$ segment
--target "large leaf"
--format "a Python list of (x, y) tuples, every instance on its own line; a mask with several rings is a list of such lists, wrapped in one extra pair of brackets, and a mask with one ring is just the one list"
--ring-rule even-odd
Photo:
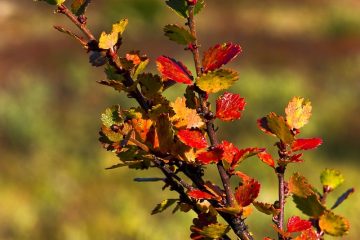
[(350, 226), (349, 221), (343, 217), (338, 215), (336, 215), (332, 212), (328, 211), (320, 217), (319, 221), (319, 225), (321, 229), (322, 230), (327, 234), (334, 236), (342, 236), (348, 233)]
[(244, 98), (241, 98), (239, 94), (235, 94), (226, 92), (216, 100), (216, 117), (224, 121), (232, 121), (238, 119), (240, 119), (241, 115), (241, 113), (244, 109), (246, 102), (245, 104)]
[(290, 127), (294, 129), (298, 129), (302, 127), (306, 124), (307, 124), (311, 115), (312, 106), (310, 101), (305, 101), (304, 98), (294, 97), (289, 103), (285, 110), (287, 123)]
[(117, 43), (122, 34), (126, 27), (128, 23), (128, 21), (127, 19), (123, 19), (118, 22), (112, 25), (112, 32), (109, 34), (102, 32), (100, 37), (99, 40), (99, 48), (104, 49), (109, 49), (114, 47)]
[[(167, 0), (166, 3), (170, 8), (180, 16), (184, 18), (188, 18), (189, 17), (189, 13), (188, 9), (187, 0)], [(194, 8), (194, 14), (196, 14), (200, 12), (201, 10), (205, 5), (204, 0), (198, 0)]]
[(327, 187), (331, 189), (332, 190), (336, 188), (341, 185), (344, 181), (344, 178), (340, 171), (332, 169), (325, 169), (321, 174), (320, 178), (322, 185)]
[(205, 137), (201, 130), (197, 129), (181, 129), (180, 131), (179, 129), (178, 135), (177, 135), (180, 140), (188, 146), (199, 149), (206, 148), (208, 145)]
[(173, 109), (175, 113), (175, 115), (171, 117), (171, 120), (176, 128), (201, 128), (204, 124), (204, 123), (201, 118), (198, 114), (195, 109), (191, 109), (186, 107), (186, 101), (185, 97), (180, 98), (179, 96), (173, 103), (169, 104)]
[(293, 216), (289, 218), (287, 224), (287, 232), (300, 232), (308, 229), (311, 228), (312, 224), (310, 221), (301, 219), (301, 218), (297, 216)]
[(175, 42), (183, 45), (187, 45), (195, 41), (195, 39), (188, 30), (175, 24), (165, 25), (164, 30), (165, 36), (166, 36), (171, 40)]
[(174, 59), (165, 56), (161, 56), (157, 58), (156, 62), (158, 70), (161, 74), (162, 78), (164, 81), (171, 80), (181, 83), (190, 84), (192, 84), (192, 77), (193, 79), (191, 72), (187, 69), (185, 65), (180, 62), (179, 62)]
[(86, 9), (91, 1), (92, 0), (74, 0), (71, 5), (71, 11), (77, 16), (79, 16), (85, 14)]
[(291, 147), (292, 151), (307, 150), (316, 148), (322, 144), (322, 139), (320, 138), (313, 138), (309, 139), (297, 139), (292, 143)]
[(311, 217), (317, 218), (323, 214), (325, 210), (325, 207), (320, 203), (319, 199), (316, 194), (313, 194), (305, 198), (297, 196), (298, 195), (293, 195), (293, 200), (295, 203), (297, 208), (303, 212), (305, 214)]
[(227, 69), (218, 69), (218, 70), (204, 74), (198, 78), (197, 77), (196, 84), (201, 90), (202, 90), (208, 93), (214, 93), (230, 88), (233, 84), (233, 83), (239, 79), (238, 73), (234, 71)]
[(156, 206), (152, 211), (151, 213), (152, 215), (163, 212), (165, 210), (178, 201), (178, 199), (168, 199), (164, 200), (160, 203), (156, 205)]
[(297, 196), (305, 198), (313, 194), (314, 194), (312, 187), (308, 182), (306, 178), (298, 173), (294, 173), (291, 177), (288, 184), (289, 191), (293, 194), (297, 195)]
[(205, 72), (216, 70), (233, 59), (241, 52), (241, 48), (240, 45), (231, 43), (225, 43), (223, 44), (218, 44), (211, 48), (206, 51), (203, 58), (202, 63)]

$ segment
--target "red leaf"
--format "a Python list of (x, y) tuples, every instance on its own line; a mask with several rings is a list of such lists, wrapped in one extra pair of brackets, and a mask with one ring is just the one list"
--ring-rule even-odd
[(216, 117), (224, 121), (232, 121), (236, 119), (240, 119), (241, 115), (241, 111), (243, 111), (246, 103), (245, 104), (244, 98), (241, 98), (239, 94), (235, 94), (226, 92), (216, 100)]
[(223, 142), (215, 147), (218, 148), (222, 150), (223, 154), (221, 159), (226, 161), (230, 163), (231, 164), (234, 160), (236, 155), (237, 155), (239, 151), (240, 150), (231, 143), (227, 141), (221, 141)]
[(270, 154), (265, 151), (258, 153), (257, 155), (261, 161), (262, 161), (268, 165), (273, 168), (275, 167), (275, 163), (274, 159), (273, 159), (271, 154)]
[(191, 73), (182, 63), (177, 61), (174, 59), (164, 56), (159, 56), (156, 61), (158, 70), (161, 74), (163, 80), (173, 80), (180, 83), (191, 84), (192, 84), (192, 77)]
[(301, 232), (301, 235), (293, 239), (296, 240), (316, 240), (320, 239), (317, 235), (317, 233), (312, 229), (308, 229), (306, 230)]
[(196, 190), (192, 190), (187, 193), (187, 195), (193, 198), (198, 199), (213, 199), (214, 197), (214, 196), (206, 192), (200, 191), (202, 190), (194, 189)]
[(239, 186), (236, 190), (235, 194), (235, 198), (238, 203), (241, 207), (244, 207), (250, 205), (257, 197), (259, 193), (260, 189), (260, 184), (254, 179), (250, 178), (246, 179), (247, 178), (243, 178), (243, 185)]
[(179, 130), (178, 135), (179, 139), (185, 144), (191, 147), (200, 149), (203, 148), (207, 147), (207, 142), (205, 137), (201, 131), (197, 129), (191, 130), (193, 129), (185, 129), (183, 130)]
[(299, 154), (295, 154), (290, 157), (288, 161), (294, 163), (303, 162), (303, 160), (301, 158), (303, 154), (301, 153)]
[(302, 220), (301, 218), (297, 216), (292, 216), (294, 217), (289, 218), (287, 224), (287, 232), (293, 233), (294, 232), (298, 232), (309, 229), (312, 225), (310, 221), (306, 220)]
[(260, 148), (254, 147), (252, 148), (247, 148), (239, 150), (237, 154), (234, 157), (234, 159), (231, 165), (231, 167), (235, 168), (237, 164), (241, 162), (247, 158), (248, 158), (257, 154), (265, 150), (264, 148)]
[(223, 154), (223, 150), (222, 150), (218, 148), (213, 148), (215, 149), (204, 152), (199, 153), (196, 158), (200, 163), (204, 164), (208, 164), (212, 162), (217, 162), (221, 160)]
[(219, 68), (233, 59), (242, 51), (240, 45), (231, 43), (225, 43), (221, 45), (219, 44), (218, 44), (211, 48), (207, 50), (204, 54), (203, 60), (202, 63), (204, 67), (204, 72), (212, 71)]
[(292, 151), (307, 150), (316, 148), (320, 145), (321, 145), (323, 141), (322, 140), (321, 138), (313, 138), (309, 139), (298, 139), (293, 142), (291, 147)]

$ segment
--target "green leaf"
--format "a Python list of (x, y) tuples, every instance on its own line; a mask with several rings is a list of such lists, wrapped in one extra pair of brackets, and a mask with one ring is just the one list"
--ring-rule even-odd
[(217, 239), (221, 237), (231, 230), (230, 226), (218, 223), (214, 223), (204, 227), (199, 233), (204, 236), (213, 239)]
[(137, 79), (141, 86), (141, 91), (145, 97), (149, 98), (153, 98), (157, 96), (162, 93), (163, 87), (163, 83), (160, 77), (161, 76), (150, 74), (152, 73), (145, 73), (138, 75)]
[(115, 80), (99, 80), (101, 81), (96, 81), (100, 84), (107, 86), (109, 86), (120, 92), (126, 90), (126, 88), (123, 83), (120, 82)]
[(340, 171), (332, 169), (325, 169), (321, 174), (320, 179), (323, 186), (328, 187), (332, 190), (333, 190), (339, 186), (344, 182), (344, 178)]
[(106, 75), (108, 80), (112, 80), (121, 81), (125, 80), (124, 76), (120, 74), (118, 74), (116, 70), (113, 66), (109, 65), (107, 66), (106, 66), (104, 71)]
[(123, 162), (128, 165), (129, 168), (138, 169), (145, 169), (149, 168), (151, 160), (147, 157), (147, 153), (140, 149), (136, 146), (130, 145), (132, 146), (128, 146), (121, 151), (121, 152), (117, 154), (118, 158)]
[(273, 134), (274, 134), (283, 142), (287, 144), (291, 144), (294, 140), (294, 137), (285, 120), (283, 116), (279, 116), (273, 112), (266, 116), (267, 124), (267, 125)]
[(311, 217), (317, 218), (318, 217), (322, 215), (326, 209), (320, 202), (316, 194), (311, 194), (311, 195), (305, 198), (297, 196), (298, 195), (293, 195), (293, 200), (295, 203), (297, 208), (303, 212), (305, 214)]
[(114, 47), (117, 43), (122, 34), (126, 27), (128, 23), (128, 21), (127, 19), (123, 19), (118, 22), (112, 25), (112, 32), (109, 34), (104, 33), (106, 32), (102, 32), (100, 37), (99, 40), (99, 48), (104, 49), (109, 49)]
[(151, 213), (152, 215), (163, 212), (165, 210), (178, 201), (178, 199), (168, 199), (164, 200), (160, 203), (156, 205), (156, 206), (152, 211)]
[(196, 85), (202, 90), (208, 93), (214, 93), (227, 89), (232, 86), (234, 82), (238, 80), (239, 77), (237, 72), (231, 70), (225, 69), (218, 69), (218, 70), (211, 72), (209, 72), (196, 79)]
[(334, 236), (342, 236), (348, 233), (350, 226), (349, 221), (343, 217), (338, 215), (336, 215), (332, 212), (328, 211), (320, 217), (319, 221), (319, 225), (321, 229), (322, 230), (327, 234)]
[(91, 1), (92, 0), (74, 0), (71, 5), (71, 11), (77, 16), (79, 16), (85, 14), (86, 9)]
[(169, 24), (171, 25), (166, 25), (164, 28), (165, 36), (166, 36), (171, 40), (175, 42), (183, 45), (187, 45), (195, 41), (195, 39), (191, 34), (189, 31), (184, 28), (174, 24)]
[(300, 197), (307, 198), (305, 197), (309, 196), (314, 193), (312, 189), (312, 186), (310, 185), (305, 177), (300, 175), (299, 173), (294, 173), (291, 177), (288, 184), (289, 190), (292, 193)]
[(56, 5), (60, 5), (64, 3), (66, 1), (64, 0), (34, 0), (37, 1), (43, 1), (49, 3), (47, 4)]
[(101, 116), (101, 120), (104, 126), (105, 126), (108, 128), (115, 124), (120, 124), (122, 123), (122, 119), (120, 113), (120, 107), (117, 105), (111, 107), (106, 109), (105, 111)]
[[(172, 10), (180, 16), (184, 18), (188, 18), (189, 15), (187, 1), (185, 0), (170, 0), (166, 1), (166, 3)], [(195, 15), (200, 12), (205, 5), (205, 4), (204, 0), (198, 0), (197, 3), (194, 8), (194, 13)]]
[(257, 210), (267, 215), (271, 215), (275, 216), (280, 213), (280, 209), (276, 209), (273, 204), (260, 202), (255, 201), (251, 204), (253, 204)]

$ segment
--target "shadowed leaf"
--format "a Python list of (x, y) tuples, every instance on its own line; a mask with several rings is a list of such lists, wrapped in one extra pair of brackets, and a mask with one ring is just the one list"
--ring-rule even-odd
[(313, 194), (315, 194), (314, 193), (311, 186), (308, 182), (306, 178), (298, 173), (294, 173), (291, 177), (288, 184), (289, 191), (294, 194), (300, 197), (304, 197), (304, 198)]
[(316, 194), (311, 194), (311, 195), (305, 198), (297, 196), (298, 195), (293, 195), (293, 200), (295, 203), (297, 208), (303, 212), (305, 214), (311, 217), (317, 218), (323, 214), (325, 210), (325, 208), (320, 202)]
[(165, 26), (164, 29), (165, 36), (166, 36), (171, 40), (182, 45), (187, 45), (195, 41), (195, 39), (191, 34), (189, 31), (184, 28), (174, 24), (170, 24)]
[[(170, 0), (166, 1), (166, 3), (172, 10), (180, 16), (184, 18), (188, 18), (189, 15), (187, 1), (185, 0)], [(194, 8), (194, 14), (196, 14), (200, 12), (201, 10), (205, 5), (204, 0), (198, 0)]]

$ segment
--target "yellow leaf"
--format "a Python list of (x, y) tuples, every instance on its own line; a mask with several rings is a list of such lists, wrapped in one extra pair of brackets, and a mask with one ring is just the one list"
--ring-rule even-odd
[(128, 19), (124, 19), (112, 25), (112, 32), (109, 34), (102, 32), (100, 37), (99, 40), (99, 48), (104, 49), (109, 49), (116, 45), (116, 44), (124, 31), (128, 23)]
[(285, 110), (286, 116), (286, 120), (288, 124), (291, 128), (299, 129), (308, 123), (309, 119), (311, 115), (312, 106), (310, 101), (304, 101), (304, 98), (294, 97), (293, 98), (289, 103)]
[(326, 233), (333, 236), (342, 236), (348, 233), (350, 226), (348, 220), (338, 215), (336, 215), (332, 212), (324, 212), (326, 213), (322, 215), (319, 220), (319, 225), (322, 230)]
[(205, 124), (197, 113), (196, 110), (192, 109), (186, 107), (186, 101), (185, 97), (179, 98), (181, 97), (177, 98), (175, 102), (171, 103), (170, 105), (173, 109), (175, 113), (175, 115), (170, 119), (173, 123), (175, 127), (180, 128), (184, 127), (189, 128), (199, 128), (201, 127)]

